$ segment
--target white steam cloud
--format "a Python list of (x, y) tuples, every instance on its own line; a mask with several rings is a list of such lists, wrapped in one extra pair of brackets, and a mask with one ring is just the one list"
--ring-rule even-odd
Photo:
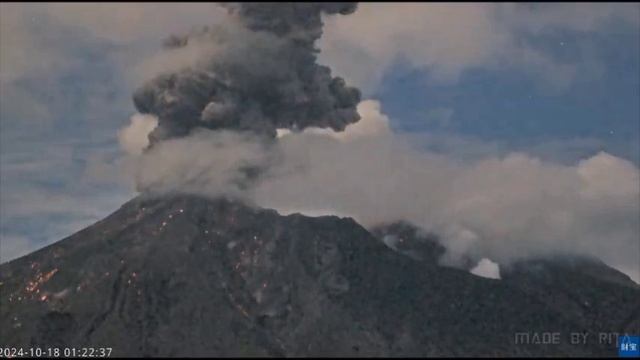
[[(462, 257), (489, 258), (501, 264), (530, 257), (563, 254), (579, 254), (597, 257), (628, 274), (637, 282), (640, 278), (640, 221), (640, 171), (634, 164), (603, 152), (569, 166), (549, 162), (521, 153), (469, 161), (418, 150), (406, 139), (388, 130), (388, 118), (379, 111), (379, 102), (368, 100), (357, 106), (363, 120), (348, 127), (343, 135), (320, 129), (309, 129), (300, 133), (281, 132), (277, 142), (267, 145), (250, 137), (229, 132), (200, 131), (188, 137), (166, 141), (137, 158), (136, 175), (139, 186), (162, 192), (178, 190), (205, 195), (233, 194), (262, 207), (274, 208), (283, 213), (301, 212), (309, 215), (334, 214), (352, 217), (367, 227), (403, 219), (437, 234), (448, 251), (442, 261), (450, 265), (458, 265)], [(243, 168), (262, 165), (266, 171), (257, 183), (247, 186), (239, 186)]]
[(492, 279), (501, 279), (500, 274), (499, 265), (491, 260), (486, 258), (482, 258), (474, 268), (470, 270), (470, 273), (479, 276)]
[[(630, 26), (637, 30), (640, 25), (640, 5), (612, 3), (590, 4), (569, 3), (557, 4), (463, 3), (361, 3), (354, 14), (343, 18), (326, 18), (325, 31), (320, 41), (321, 60), (351, 83), (366, 91), (376, 90), (387, 69), (400, 59), (405, 60), (415, 68), (431, 70), (434, 76), (433, 80), (454, 81), (466, 70), (476, 68), (511, 68), (528, 73), (535, 79), (552, 90), (562, 90), (572, 83), (578, 73), (580, 62), (561, 62), (535, 45), (530, 39), (556, 31), (595, 33), (604, 31), (611, 22)], [(595, 63), (601, 61), (584, 52), (581, 58), (588, 62)]]
[(127, 126), (119, 131), (118, 136), (119, 142), (123, 150), (132, 155), (140, 155), (149, 143), (148, 135), (157, 125), (158, 121), (156, 116), (150, 115), (136, 114), (131, 117), (131, 123)]

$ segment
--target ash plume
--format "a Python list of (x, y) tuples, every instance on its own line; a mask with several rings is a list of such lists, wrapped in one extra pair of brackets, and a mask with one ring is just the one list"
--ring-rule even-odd
[[(351, 217), (366, 228), (372, 229), (381, 224), (404, 221), (435, 235), (446, 251), (440, 260), (443, 265), (467, 268), (466, 259), (480, 260), (484, 258), (500, 266), (488, 273), (497, 278), (501, 267), (525, 259), (574, 254), (598, 258), (631, 276), (636, 282), (640, 277), (639, 251), (640, 171), (633, 163), (603, 152), (567, 165), (542, 160), (524, 153), (508, 153), (467, 160), (423, 149), (408, 138), (391, 130), (389, 121), (377, 101), (367, 100), (358, 105), (361, 120), (338, 133), (331, 130), (309, 128), (296, 134), (281, 130), (277, 142), (262, 141), (250, 133), (205, 130), (195, 131), (190, 136), (162, 141), (143, 154), (132, 157), (136, 182), (140, 187), (158, 194), (181, 192), (210, 197), (229, 196), (263, 208), (276, 209), (280, 214), (333, 215)], [(262, 169), (259, 179), (252, 181), (244, 170), (253, 167)], [(132, 125), (130, 140), (143, 133)]]
[(349, 14), (356, 10), (355, 3), (241, 3), (223, 5), (231, 15), (232, 23), (221, 26), (204, 27), (184, 36), (172, 36), (165, 43), (168, 52), (191, 46), (210, 47), (210, 55), (193, 65), (177, 71), (162, 73), (135, 91), (133, 99), (139, 113), (155, 115), (159, 124), (149, 136), (151, 145), (165, 139), (187, 136), (194, 128), (206, 128), (216, 130), (248, 131), (275, 139), (277, 129), (284, 128), (297, 132), (308, 127), (329, 128), (341, 132), (346, 126), (360, 120), (356, 107), (360, 100), (360, 90), (346, 85), (342, 78), (332, 76), (330, 68), (316, 63), (318, 50), (314, 45), (322, 33), (322, 14)]
[[(479, 260), (485, 258), (502, 266), (517, 260), (561, 254), (576, 254), (597, 257), (640, 280), (638, 258), (640, 169), (633, 163), (603, 152), (568, 166), (521, 153), (489, 154), (466, 162), (452, 155), (416, 148), (410, 140), (392, 130), (377, 101), (361, 101), (358, 89), (347, 86), (341, 78), (331, 76), (330, 68), (317, 64), (315, 44), (322, 34), (322, 14), (345, 14), (355, 10), (355, 5), (327, 4), (224, 4), (232, 19), (222, 26), (200, 28), (187, 35), (170, 37), (165, 44), (171, 61), (161, 63), (184, 66), (179, 70), (167, 70), (134, 93), (135, 104), (144, 117), (132, 118), (132, 125), (119, 138), (129, 154), (136, 185), (142, 191), (159, 194), (181, 192), (214, 197), (231, 196), (260, 207), (272, 208), (280, 212), (348, 216), (368, 228), (400, 220), (436, 234), (447, 251), (441, 263), (456, 266), (467, 257)], [(476, 150), (471, 144), (461, 143), (467, 152)], [(158, 126), (144, 140), (153, 122)], [(488, 272), (496, 278), (500, 270)]]

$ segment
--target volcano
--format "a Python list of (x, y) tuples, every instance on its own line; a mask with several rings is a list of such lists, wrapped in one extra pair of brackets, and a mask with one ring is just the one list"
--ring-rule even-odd
[[(640, 288), (625, 275), (594, 259), (560, 258), (522, 261), (501, 269), (502, 280), (480, 278), (464, 270), (440, 266), (437, 259), (445, 251), (434, 238), (419, 232), (409, 224), (397, 223), (368, 231), (352, 219), (333, 216), (309, 217), (298, 214), (283, 216), (274, 210), (255, 208), (230, 199), (210, 199), (189, 194), (158, 197), (138, 196), (101, 221), (43, 249), (0, 266), (0, 338), (2, 347), (110, 347), (114, 356), (547, 356), (611, 356), (617, 354), (615, 338), (601, 334), (640, 334)], [(571, 342), (571, 333), (587, 334), (584, 342)], [(383, 239), (390, 235), (402, 240), (390, 247)], [(560, 341), (547, 342), (544, 334), (557, 333)], [(516, 337), (526, 332), (526, 342)]]

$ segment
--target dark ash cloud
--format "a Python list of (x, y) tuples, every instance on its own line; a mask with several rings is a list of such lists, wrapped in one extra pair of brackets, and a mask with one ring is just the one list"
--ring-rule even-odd
[(322, 14), (348, 14), (355, 11), (356, 5), (352, 3), (242, 3), (237, 4), (224, 4), (233, 19), (234, 25), (203, 27), (184, 36), (172, 36), (165, 43), (169, 51), (190, 46), (209, 46), (214, 50), (209, 57), (192, 66), (173, 72), (161, 74), (138, 89), (134, 94), (134, 103), (139, 112), (158, 116), (158, 126), (150, 135), (151, 144), (164, 139), (186, 136), (195, 128), (221, 129), (252, 132), (274, 138), (279, 127), (299, 131), (308, 127), (330, 128), (341, 132), (346, 126), (359, 120), (356, 107), (360, 100), (359, 90), (346, 84), (341, 77), (333, 77), (329, 68), (317, 63), (318, 50), (314, 45), (322, 33)]

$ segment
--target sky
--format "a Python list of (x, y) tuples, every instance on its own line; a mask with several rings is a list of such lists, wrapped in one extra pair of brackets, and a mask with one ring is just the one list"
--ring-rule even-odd
[[(550, 164), (573, 166), (602, 152), (636, 166), (640, 165), (640, 4), (499, 4), (479, 3), (457, 4), (361, 4), (353, 15), (326, 17), (323, 37), (319, 42), (319, 61), (362, 90), (363, 98), (377, 100), (392, 132), (408, 136), (420, 150), (462, 161), (478, 161), (522, 152)], [(118, 135), (136, 112), (131, 99), (132, 91), (145, 80), (185, 59), (166, 59), (161, 50), (162, 41), (170, 35), (187, 31), (196, 26), (221, 23), (226, 12), (214, 4), (147, 4), (137, 3), (63, 4), (5, 4), (0, 4), (0, 262), (5, 262), (68, 236), (117, 210), (120, 205), (136, 195), (133, 183), (114, 166), (123, 154)]]

